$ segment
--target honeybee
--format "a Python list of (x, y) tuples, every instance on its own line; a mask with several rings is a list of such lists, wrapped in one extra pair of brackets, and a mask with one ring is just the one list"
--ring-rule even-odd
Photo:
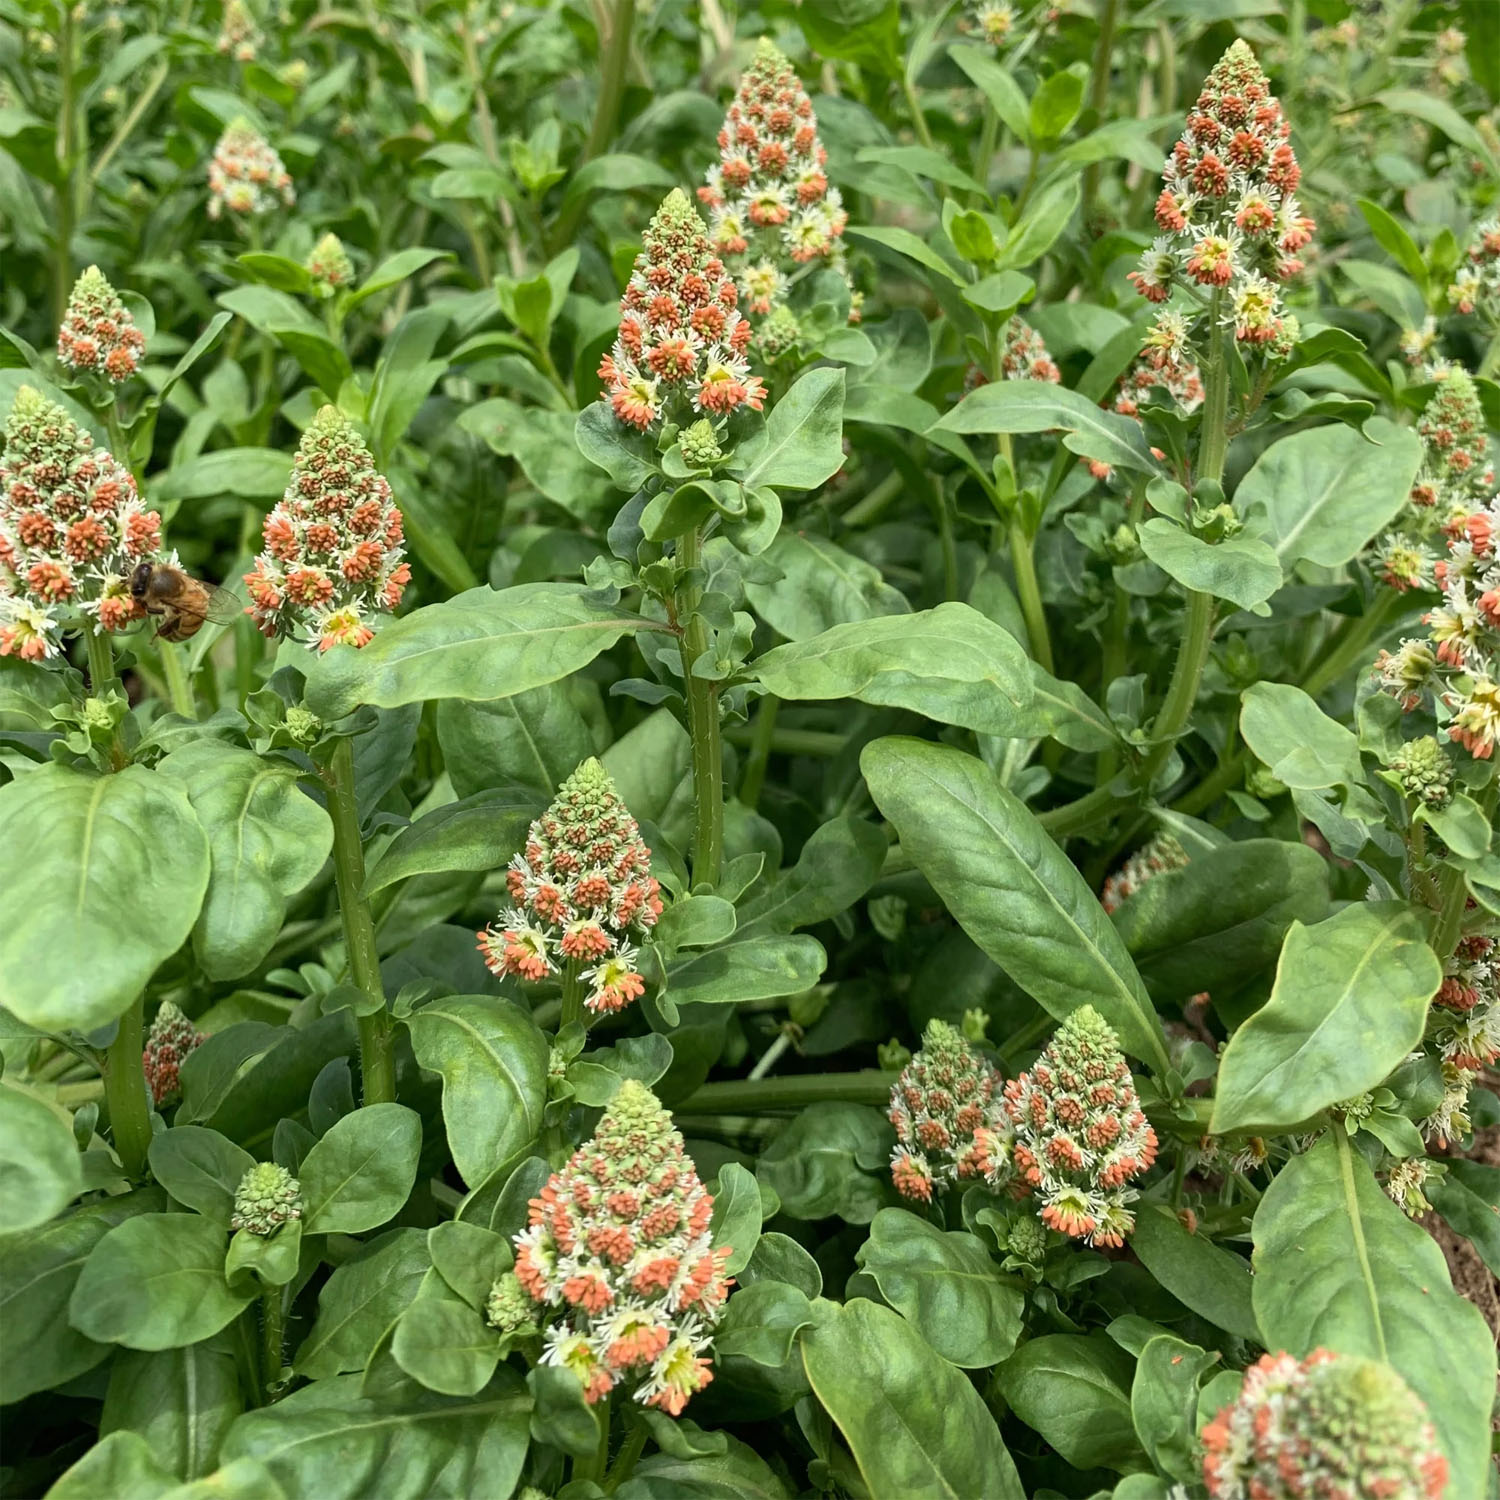
[(197, 580), (176, 566), (147, 560), (137, 566), (131, 580), (131, 595), (147, 613), (161, 620), (155, 637), (171, 642), (183, 642), (194, 636), (206, 620), (221, 624), (233, 624), (244, 610), (241, 601), (228, 591)]

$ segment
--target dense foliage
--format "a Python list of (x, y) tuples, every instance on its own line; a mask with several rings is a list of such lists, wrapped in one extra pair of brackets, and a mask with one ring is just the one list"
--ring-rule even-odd
[(1500, 1306), (1500, 852), (1494, 849), (1500, 697), (1500, 10), (1492, 0), (793, 0), (427, 4), (0, 0), (0, 1494), (65, 1500), (1021, 1499), (1476, 1500), (1496, 1492), (1490, 1458)]

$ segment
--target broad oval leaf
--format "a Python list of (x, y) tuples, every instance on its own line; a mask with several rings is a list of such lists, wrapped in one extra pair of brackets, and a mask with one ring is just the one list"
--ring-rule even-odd
[(193, 931), (194, 951), (207, 978), (226, 979), (246, 973), (262, 961), (282, 927), (290, 900), (318, 874), (332, 845), (332, 823), (326, 811), (299, 789), (299, 768), (282, 761), (263, 759), (252, 751), (220, 742), (199, 740), (171, 753), (158, 766), (159, 775), (179, 779), (209, 839), (210, 873), (207, 891)]
[(1213, 1324), (1250, 1342), (1261, 1342), (1251, 1299), (1252, 1280), (1249, 1265), (1239, 1256), (1214, 1244), (1204, 1233), (1190, 1232), (1167, 1206), (1144, 1202), (1138, 1209), (1130, 1246), (1154, 1278), (1183, 1304)]
[(524, 845), (529, 825), (546, 807), (538, 796), (525, 790), (497, 789), (481, 792), (429, 812), (400, 832), (366, 876), (365, 889), (368, 895), (416, 875), (462, 871), (487, 871), (504, 868)]
[(882, 1297), (917, 1329), (936, 1352), (960, 1368), (984, 1369), (1010, 1356), (1020, 1332), (1024, 1295), (1019, 1285), (999, 1274), (982, 1242), (967, 1232), (945, 1232), (905, 1209), (883, 1209), (871, 1223), (869, 1238), (856, 1254), (857, 1263), (876, 1281)]
[(804, 1367), (816, 1396), (842, 1431), (873, 1497), (923, 1496), (925, 1500), (1022, 1500), (1024, 1491), (993, 1417), (969, 1379), (935, 1352), (910, 1323), (891, 1310), (857, 1298), (841, 1307), (821, 1300), (813, 1305), (818, 1320), (801, 1334)]
[(1137, 531), (1144, 555), (1184, 587), (1225, 599), (1247, 610), (1269, 599), (1282, 584), (1282, 569), (1275, 553), (1266, 543), (1251, 537), (1232, 537), (1213, 545), (1168, 519), (1159, 517), (1146, 521)]
[(1287, 1129), (1329, 1106), (1377, 1087), (1421, 1041), (1429, 1003), (1442, 981), (1442, 964), (1427, 945), (1422, 921), (1404, 902), (1354, 903), (1311, 928), (1295, 922), (1285, 940), (1270, 1001), (1235, 1031), (1221, 1059), (1211, 1131)]
[(8, 1083), (0, 1083), (0, 1223), (7, 1234), (29, 1229), (48, 1222), (82, 1192), (84, 1184), (79, 1155), (67, 1113)]
[(1281, 1169), (1260, 1201), (1253, 1221), (1254, 1306), (1266, 1346), (1304, 1356), (1317, 1347), (1382, 1360), (1395, 1367), (1425, 1404), (1450, 1465), (1450, 1493), (1454, 1496), (1484, 1495), (1490, 1450), (1490, 1416), (1496, 1381), (1496, 1347), (1479, 1310), (1452, 1290), (1444, 1257), (1434, 1240), (1389, 1199), (1341, 1130), (1335, 1129)]
[(885, 616), (837, 626), (815, 637), (778, 646), (758, 659), (754, 669), (768, 692), (787, 700), (830, 700), (852, 697), (876, 705), (910, 709), (937, 720), (982, 732), (1006, 736), (1026, 735), (1032, 727), (1028, 711), (1033, 693), (1027, 658), (1011, 634), (966, 604), (948, 602), (917, 614)]
[(1242, 698), (1240, 728), (1247, 745), (1279, 781), (1295, 789), (1322, 789), (1342, 784), (1352, 786), (1363, 783), (1358, 740), (1352, 732), (1324, 714), (1311, 697), (1300, 688), (1287, 684), (1260, 682), (1247, 689)]
[(438, 1271), (429, 1271), (421, 1293), (409, 1306), (397, 1324), (390, 1351), (400, 1367), (427, 1388), (447, 1395), (471, 1396), (484, 1388), (495, 1370), (500, 1354), (500, 1337), (479, 1312), (460, 1299), (447, 1295)]
[(142, 991), (155, 969), (176, 951), (193, 928), (210, 877), (209, 843), (184, 791), (174, 782), (136, 765), (110, 776), (92, 776), (51, 764), (0, 787), (0, 1002), (24, 1021), (44, 1029), (93, 1031), (118, 1018)]
[(755, 1168), (757, 1178), (778, 1196), (783, 1214), (810, 1221), (837, 1215), (852, 1223), (868, 1223), (893, 1195), (886, 1182), (890, 1152), (895, 1142), (894, 1132), (883, 1113), (861, 1105), (829, 1101), (807, 1106), (762, 1152)]
[(218, 1132), (187, 1123), (159, 1133), (151, 1141), (148, 1158), (152, 1174), (176, 1202), (199, 1213), (228, 1231), (237, 1189), (246, 1172), (255, 1165), (255, 1158)]
[(422, 1142), (422, 1119), (415, 1111), (396, 1103), (379, 1103), (363, 1107), (341, 1117), (308, 1152), (299, 1169), (303, 1200), (303, 1228), (305, 1233), (361, 1233), (385, 1223), (399, 1211), (409, 1195), (415, 1179)]
[(96, 1245), (70, 1297), (70, 1321), (87, 1337), (140, 1350), (162, 1350), (199, 1342), (226, 1326), (252, 1298), (232, 1291), (224, 1277), (225, 1235), (223, 1228), (193, 1214), (149, 1214), (133, 1218), (113, 1229)]
[(783, 576), (771, 583), (746, 580), (745, 593), (758, 616), (789, 641), (802, 641), (838, 626), (879, 616), (907, 614), (911, 608), (904, 595), (884, 581), (879, 569), (818, 534), (787, 530), (780, 533), (762, 557)]
[(1333, 568), (1349, 561), (1392, 520), (1405, 505), (1422, 458), (1422, 443), (1415, 430), (1376, 416), (1365, 424), (1363, 432), (1341, 424), (1298, 432), (1277, 441), (1265, 450), (1235, 491), (1235, 506), (1244, 513), (1257, 504), (1263, 505), (1271, 524), (1270, 541), (1283, 568), (1303, 560)]
[(761, 433), (743, 445), (731, 470), (747, 490), (763, 487), (788, 490), (810, 490), (825, 482), (843, 466), (842, 425), (845, 371), (825, 367), (812, 370), (798, 379), (769, 412)]
[(1072, 1466), (1085, 1469), (1101, 1466), (1120, 1468), (1137, 1466), (1140, 1456), (1128, 1394), (1133, 1378), (1132, 1360), (1124, 1351), (1103, 1336), (1055, 1334), (1029, 1340), (995, 1372), (996, 1383), (1017, 1416), (1042, 1435)]
[(949, 747), (903, 738), (885, 738), (865, 747), (860, 762), (873, 799), (899, 834), (903, 848), (975, 943), (1057, 1019), (1091, 1003), (1116, 1031), (1123, 1048), (1164, 1073), (1169, 1065), (1162, 1026), (1123, 942), (1082, 877), (1025, 806), (977, 759)]
[(317, 1382), (345, 1371), (363, 1369), (380, 1340), (415, 1296), (431, 1265), (426, 1236), (420, 1229), (404, 1228), (385, 1233), (365, 1246), (355, 1258), (337, 1267), (322, 1289), (317, 1302), (317, 1319), (295, 1355), (297, 1372)]
[(339, 719), (363, 703), (388, 708), (440, 698), (492, 700), (544, 685), (579, 670), (644, 621), (602, 603), (582, 585), (537, 582), (499, 591), (483, 586), (417, 610), (387, 625), (362, 649), (335, 647), (311, 664), (307, 686), (307, 704), (325, 720)]
[(407, 1022), (418, 1063), (443, 1077), (443, 1120), (454, 1162), (465, 1182), (475, 1188), (494, 1171), (526, 1148), (538, 1135), (547, 1096), (548, 1041), (520, 1008), (504, 1000), (458, 995), (434, 1001), (412, 1015)]

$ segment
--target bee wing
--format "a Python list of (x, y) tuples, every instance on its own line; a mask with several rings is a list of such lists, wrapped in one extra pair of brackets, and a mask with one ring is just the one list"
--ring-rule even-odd
[(202, 584), (207, 596), (206, 603), (200, 608), (189, 602), (179, 602), (174, 605), (179, 614), (203, 619), (209, 622), (224, 625), (233, 625), (245, 612), (245, 603), (237, 596), (225, 588)]

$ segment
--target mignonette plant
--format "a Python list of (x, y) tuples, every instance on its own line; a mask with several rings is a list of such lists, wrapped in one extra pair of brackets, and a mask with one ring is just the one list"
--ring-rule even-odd
[(1500, 14), (1492, 0), (1290, 0), (1285, 6), (1102, 0), (763, 0), (741, 7), (481, 0), (456, 8), (16, 3), (0, 30), (0, 1495), (145, 1500), (801, 1500), (1482, 1500), (1493, 1493), (1500, 1217)]

